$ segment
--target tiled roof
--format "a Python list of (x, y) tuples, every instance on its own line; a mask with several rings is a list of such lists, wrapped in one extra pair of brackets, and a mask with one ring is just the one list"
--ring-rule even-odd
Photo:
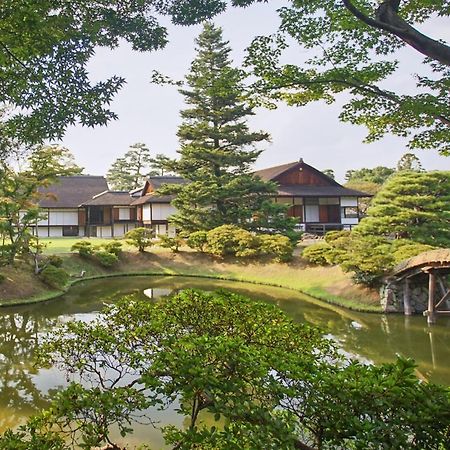
[(254, 172), (254, 174), (259, 176), (262, 180), (268, 181), (272, 180), (278, 176), (279, 175), (296, 166), (296, 165), (300, 163), (297, 161), (296, 162), (290, 163), (285, 164), (268, 168), (266, 169), (259, 170)]
[(81, 204), (89, 200), (94, 196), (109, 189), (106, 180), (103, 176), (77, 175), (78, 176), (60, 177), (58, 182), (46, 188), (39, 189), (39, 192), (45, 196), (38, 202), (42, 208), (76, 208)]
[(132, 203), (134, 199), (128, 191), (106, 191), (94, 196), (92, 199), (87, 201), (82, 204), (84, 206), (128, 206)]
[(339, 185), (335, 186), (324, 186), (302, 185), (292, 185), (286, 186), (280, 185), (278, 188), (278, 196), (293, 196), (316, 197), (320, 197), (327, 196), (331, 197), (336, 196), (349, 196), (366, 197), (370, 197), (371, 195), (357, 190), (349, 189)]

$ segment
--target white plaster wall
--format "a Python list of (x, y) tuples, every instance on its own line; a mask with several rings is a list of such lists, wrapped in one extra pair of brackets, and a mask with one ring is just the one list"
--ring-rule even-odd
[(111, 228), (110, 226), (97, 226), (97, 237), (101, 237), (106, 238), (112, 237)]
[(62, 227), (50, 227), (50, 237), (61, 237), (63, 236), (62, 231)]
[(130, 209), (128, 208), (119, 208), (119, 220), (130, 220)]
[(51, 210), (49, 213), (49, 225), (78, 225), (78, 210), (76, 209), (74, 210)]
[(341, 207), (354, 206), (358, 206), (358, 202), (357, 197), (341, 197)]
[(359, 219), (357, 218), (347, 218), (341, 217), (341, 223), (344, 225), (355, 225), (359, 223)]
[(143, 205), (142, 214), (142, 220), (145, 221), (150, 221), (151, 219), (150, 208), (150, 204), (145, 204)]
[(169, 216), (175, 213), (176, 212), (176, 208), (169, 204), (153, 204), (152, 207), (152, 220), (167, 220)]

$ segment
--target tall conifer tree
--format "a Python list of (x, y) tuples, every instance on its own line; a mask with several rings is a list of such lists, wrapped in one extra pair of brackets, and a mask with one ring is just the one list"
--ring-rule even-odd
[(245, 227), (249, 226), (248, 221), (270, 192), (274, 192), (274, 184), (264, 182), (250, 172), (250, 167), (262, 151), (255, 149), (254, 144), (269, 139), (268, 133), (250, 131), (246, 118), (254, 114), (246, 99), (243, 81), (244, 73), (231, 65), (229, 43), (223, 40), (222, 30), (211, 24), (206, 24), (196, 41), (197, 47), (197, 55), (191, 65), (190, 73), (186, 77), (186, 84), (180, 90), (188, 107), (180, 112), (183, 121), (177, 133), (181, 146), (179, 151), (180, 159), (169, 163), (166, 167), (188, 180), (188, 185), (166, 186), (162, 191), (178, 194), (173, 203), (179, 211), (173, 217), (173, 223), (187, 231), (210, 229), (223, 224), (235, 224)]

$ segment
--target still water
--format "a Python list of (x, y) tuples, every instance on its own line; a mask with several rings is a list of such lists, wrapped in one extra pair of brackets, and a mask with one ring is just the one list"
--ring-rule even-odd
[[(401, 315), (385, 315), (352, 312), (320, 302), (291, 290), (245, 283), (180, 277), (123, 277), (83, 282), (74, 286), (68, 294), (49, 302), (20, 307), (0, 309), (0, 432), (23, 422), (26, 417), (36, 411), (47, 406), (53, 391), (64, 384), (63, 376), (54, 369), (38, 370), (33, 365), (33, 356), (39, 338), (58, 324), (73, 319), (92, 320), (106, 303), (113, 303), (124, 295), (132, 295), (138, 298), (156, 298), (184, 288), (199, 288), (210, 290), (225, 288), (252, 298), (276, 304), (296, 321), (307, 322), (319, 326), (340, 343), (343, 349), (361, 359), (378, 363), (392, 361), (397, 354), (414, 358), (418, 365), (418, 375), (428, 380), (450, 385), (450, 318), (440, 317), (437, 325), (428, 328), (425, 318), (420, 316), (408, 317)], [(162, 448), (163, 442), (159, 430), (146, 426), (136, 426), (134, 434), (126, 440), (129, 445), (150, 441), (154, 448)], [(162, 425), (170, 423), (182, 425), (184, 419), (171, 411), (157, 413)]]

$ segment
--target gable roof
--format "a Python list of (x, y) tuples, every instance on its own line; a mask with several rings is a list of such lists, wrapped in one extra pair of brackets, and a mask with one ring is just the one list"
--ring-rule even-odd
[(150, 176), (147, 180), (141, 194), (142, 196), (150, 185), (155, 192), (158, 189), (163, 185), (172, 184), (185, 184), (189, 181), (181, 177), (177, 176)]
[[(330, 177), (304, 162), (301, 157), (299, 161), (272, 167), (254, 172), (254, 174), (258, 176), (263, 180), (278, 183), (278, 196), (292, 196), (315, 197), (325, 196), (329, 197), (340, 196), (372, 197), (372, 195), (356, 190), (347, 188), (343, 186)], [(313, 173), (325, 182), (325, 185), (291, 184), (287, 185), (279, 183), (281, 176), (296, 171), (305, 169)]]
[(289, 172), (303, 169), (307, 169), (314, 173), (325, 181), (330, 185), (342, 186), (332, 178), (326, 175), (320, 171), (313, 167), (305, 163), (301, 157), (299, 161), (272, 167), (254, 172), (256, 176), (257, 175), (261, 178), (266, 181), (277, 181), (280, 176), (285, 174)]
[(76, 208), (84, 202), (90, 200), (94, 196), (108, 190), (108, 186), (106, 180), (103, 176), (81, 175), (73, 176), (59, 177), (57, 182), (46, 188), (39, 189), (39, 193), (43, 196), (39, 203), (42, 208)]
[(134, 199), (128, 191), (105, 191), (96, 195), (91, 199), (83, 203), (82, 206), (128, 206), (132, 203)]

